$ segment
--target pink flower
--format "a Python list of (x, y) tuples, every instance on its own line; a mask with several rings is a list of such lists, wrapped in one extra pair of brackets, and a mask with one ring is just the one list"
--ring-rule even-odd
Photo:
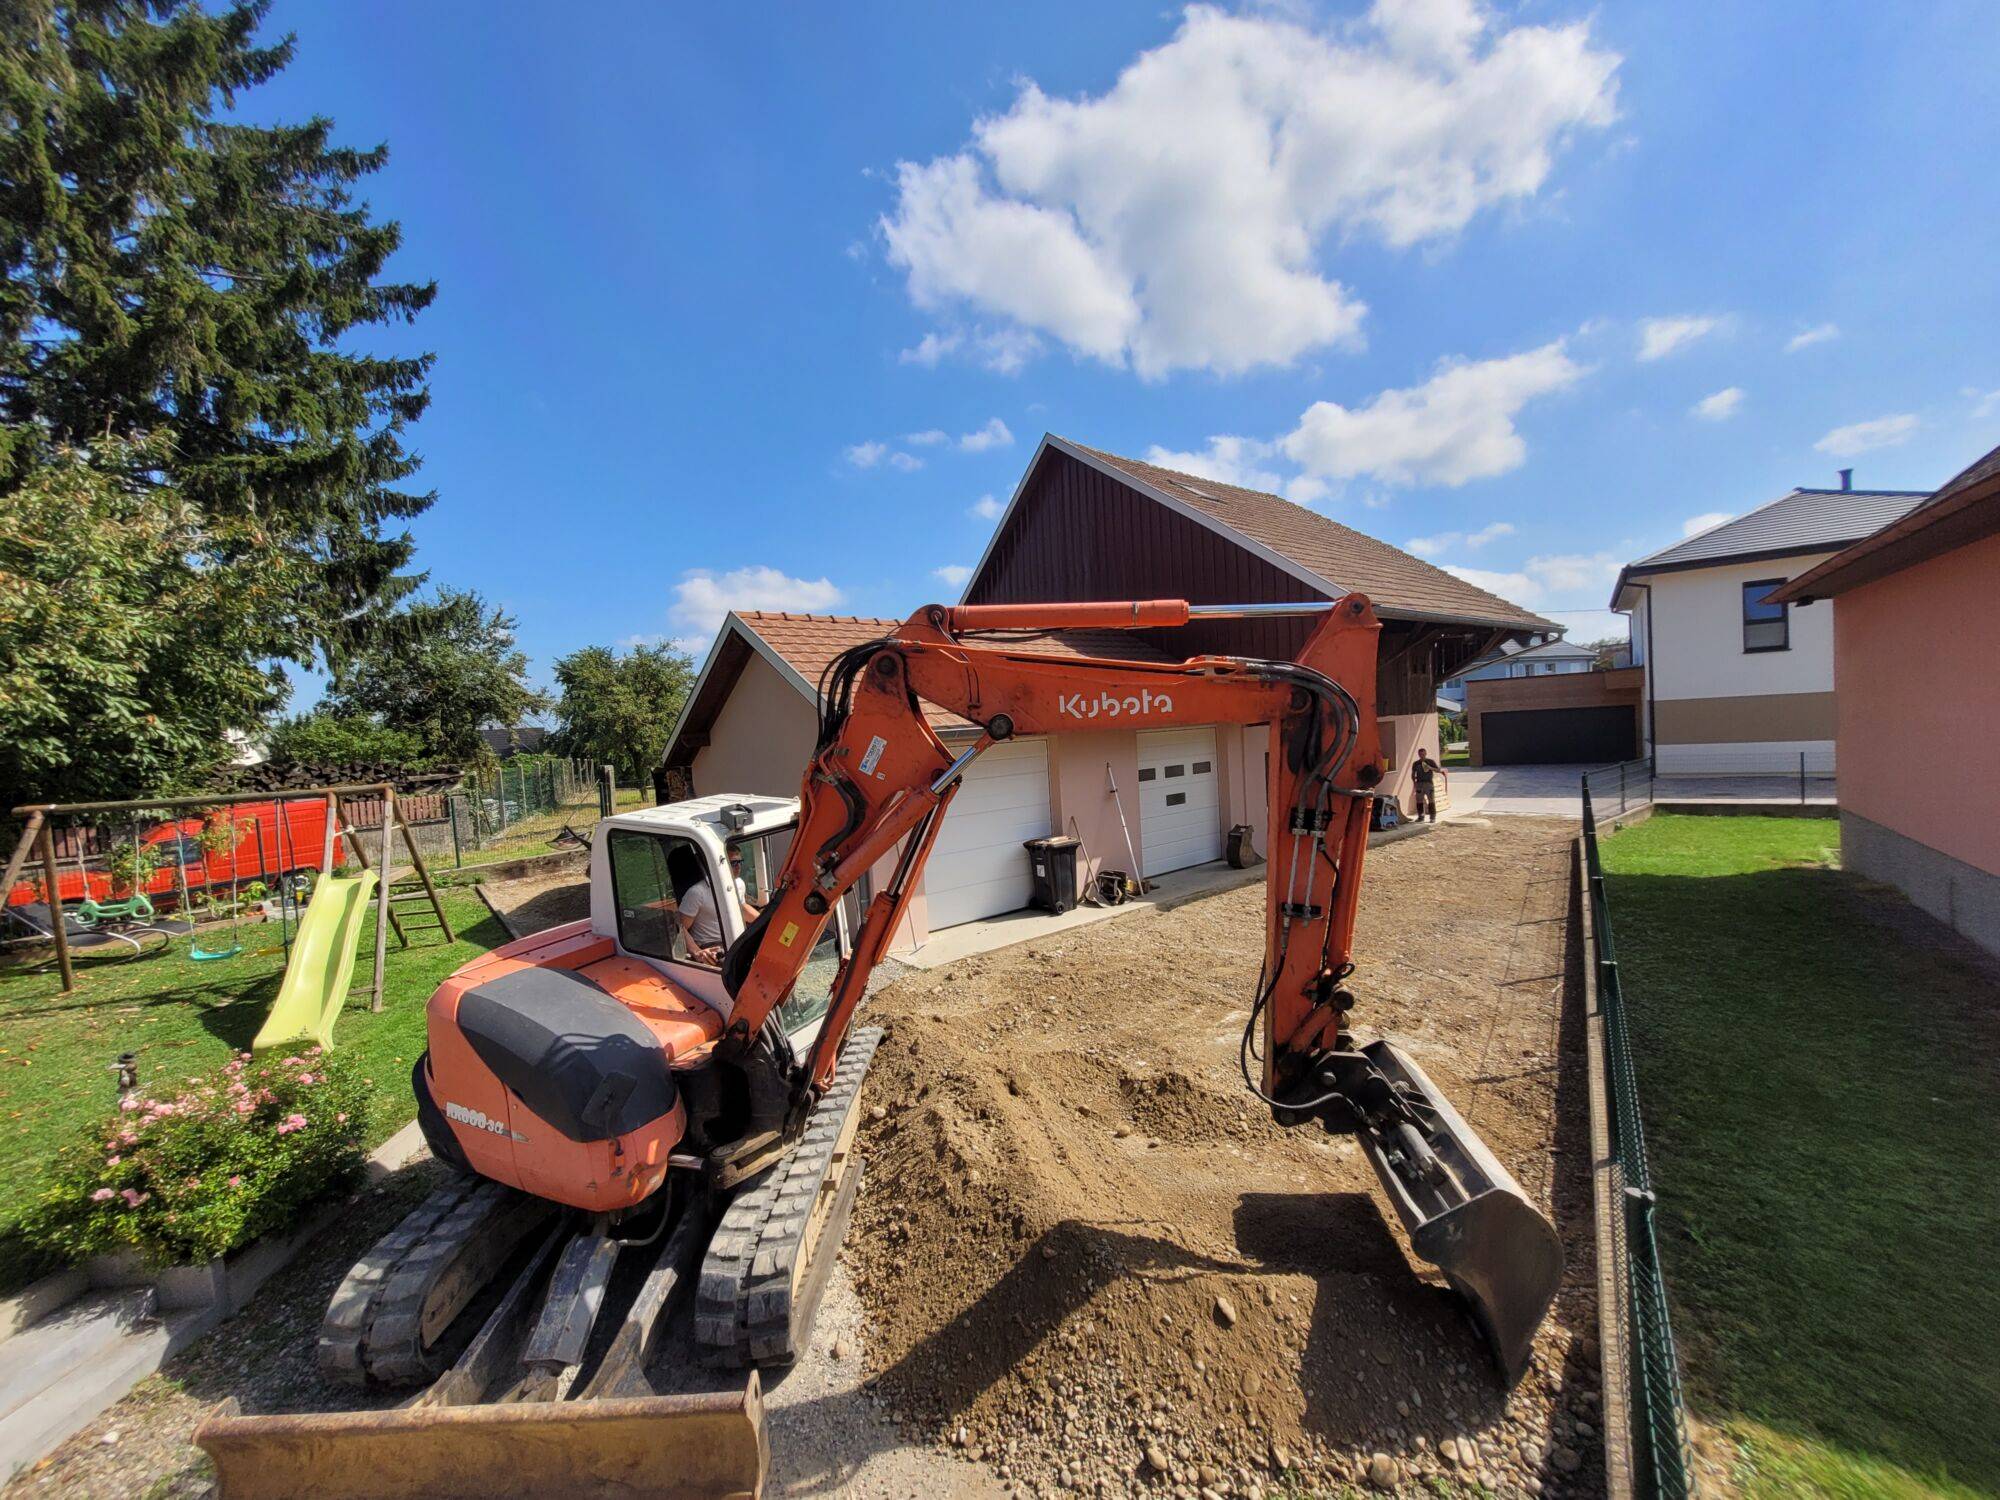
[(136, 1133), (127, 1132), (121, 1134), (118, 1139), (120, 1144), (126, 1147), (130, 1147), (137, 1144), (138, 1140)]
[(253, 1054), (247, 1050), (238, 1054), (238, 1060), (246, 1063), (252, 1060)]
[(240, 1187), (243, 1180), (240, 1174), (238, 1175), (232, 1175), (227, 1181), (227, 1186), (233, 1189)]
[(304, 1066), (304, 1059), (297, 1056), (290, 1056), (282, 1060), (282, 1066), (293, 1068)]
[(308, 1122), (302, 1114), (293, 1113), (278, 1125), (276, 1132), (280, 1135), (288, 1134), (305, 1128)]
[(129, 1208), (135, 1208), (150, 1200), (150, 1192), (141, 1193), (129, 1187), (121, 1190), (121, 1195), (125, 1200)]
[(348, 1115), (344, 1112), (337, 1114), (336, 1119), (337, 1123), (342, 1124), (346, 1123), (348, 1119)]
[(91, 1194), (92, 1201), (99, 1202), (109, 1201), (117, 1195), (110, 1187), (101, 1187)]
[(142, 1108), (142, 1101), (135, 1096), (128, 1094), (119, 1100), (119, 1109), (123, 1112), (134, 1112)]
[(115, 1166), (120, 1164), (122, 1157), (117, 1154), (112, 1154), (107, 1157), (106, 1162), (107, 1166)]
[(315, 1075), (302, 1072), (298, 1078), (298, 1082), (302, 1085), (310, 1085), (316, 1082)]
[(247, 1117), (254, 1111), (255, 1105), (251, 1099), (245, 1098), (238, 1101), (233, 1107), (235, 1112), (241, 1117)]

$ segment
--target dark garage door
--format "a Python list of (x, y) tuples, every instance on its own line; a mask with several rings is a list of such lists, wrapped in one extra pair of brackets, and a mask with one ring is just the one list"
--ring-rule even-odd
[(1481, 717), (1481, 757), (1484, 765), (1525, 764), (1596, 764), (1636, 759), (1636, 713), (1630, 706), (1485, 712)]

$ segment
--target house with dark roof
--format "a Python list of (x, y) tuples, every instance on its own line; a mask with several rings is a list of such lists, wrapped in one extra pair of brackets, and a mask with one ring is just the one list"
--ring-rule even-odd
[(1770, 597), (1805, 618), (1831, 613), (1840, 787), (1841, 855), (1843, 867), (1898, 887), (1917, 905), (1995, 953), (2000, 953), (2000, 779), (1985, 773), (2000, 735), (2000, 494), (2000, 448), (1993, 449), (1917, 506), (1799, 574)]
[(1610, 608), (1629, 615), (1634, 664), (1644, 668), (1643, 750), (1660, 774), (1833, 774), (1836, 713), (1832, 610), (1802, 615), (1773, 592), (1843, 549), (1907, 514), (1928, 496), (1924, 491), (1856, 490), (1846, 469), (1838, 489), (1799, 489), (1623, 567), (1613, 588)]
[[(1357, 590), (1369, 595), (1382, 621), (1377, 705), (1388, 768), (1384, 793), (1408, 800), (1409, 767), (1419, 746), (1437, 753), (1436, 683), (1506, 641), (1535, 642), (1557, 633), (1557, 625), (1387, 544), (1279, 497), (1173, 471), (1046, 435), (1031, 460), (959, 602), (988, 603), (1184, 598), (1200, 604), (1328, 601)], [(1081, 837), (1086, 877), (1103, 867), (1153, 876), (1221, 858), (1229, 828), (1246, 824), (1261, 852), (1269, 733), (1265, 726), (1208, 725), (1157, 731), (1103, 729), (996, 745), (973, 762), (939, 834), (903, 943), (922, 942), (929, 931), (1018, 909), (1030, 894), (1024, 840), (1060, 832)], [(730, 790), (794, 796), (816, 733), (819, 675), (837, 652), (876, 637), (890, 622), (865, 618), (741, 612), (727, 617), (673, 734), (662, 769), (697, 795)], [(1047, 652), (1177, 661), (1202, 652), (1294, 658), (1313, 622), (1295, 618), (1197, 621), (1173, 630), (1059, 633), (1033, 645)], [(932, 725), (948, 743), (977, 731), (932, 709)]]

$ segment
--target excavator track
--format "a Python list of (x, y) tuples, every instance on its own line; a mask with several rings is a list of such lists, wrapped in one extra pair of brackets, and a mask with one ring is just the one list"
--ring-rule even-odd
[(716, 1363), (735, 1367), (789, 1365), (803, 1350), (859, 1185), (862, 1164), (853, 1149), (861, 1084), (883, 1033), (878, 1027), (851, 1032), (834, 1076), (792, 1151), (760, 1178), (745, 1186), (729, 1205), (712, 1236), (699, 1278), (695, 1310), (695, 1335)]
[(445, 1335), (461, 1311), (489, 1285), (523, 1240), (557, 1211), (557, 1206), (494, 1182), (467, 1176), (438, 1188), (356, 1263), (335, 1293), (322, 1324), (318, 1350), (320, 1370), (330, 1379), (352, 1385), (416, 1386), (434, 1379), (448, 1362)]

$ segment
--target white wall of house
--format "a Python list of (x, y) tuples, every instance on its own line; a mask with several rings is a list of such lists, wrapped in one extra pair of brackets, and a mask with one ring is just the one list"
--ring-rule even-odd
[(1814, 773), (1832, 770), (1833, 612), (1830, 603), (1789, 611), (1787, 649), (1770, 651), (1744, 650), (1743, 586), (1750, 582), (1798, 577), (1830, 553), (1656, 574), (1638, 581), (1651, 586), (1650, 629), (1644, 593), (1631, 615), (1634, 655), (1650, 673), (1647, 735), (1657, 731), (1656, 764), (1663, 773), (1776, 773), (1796, 771), (1801, 753)]

